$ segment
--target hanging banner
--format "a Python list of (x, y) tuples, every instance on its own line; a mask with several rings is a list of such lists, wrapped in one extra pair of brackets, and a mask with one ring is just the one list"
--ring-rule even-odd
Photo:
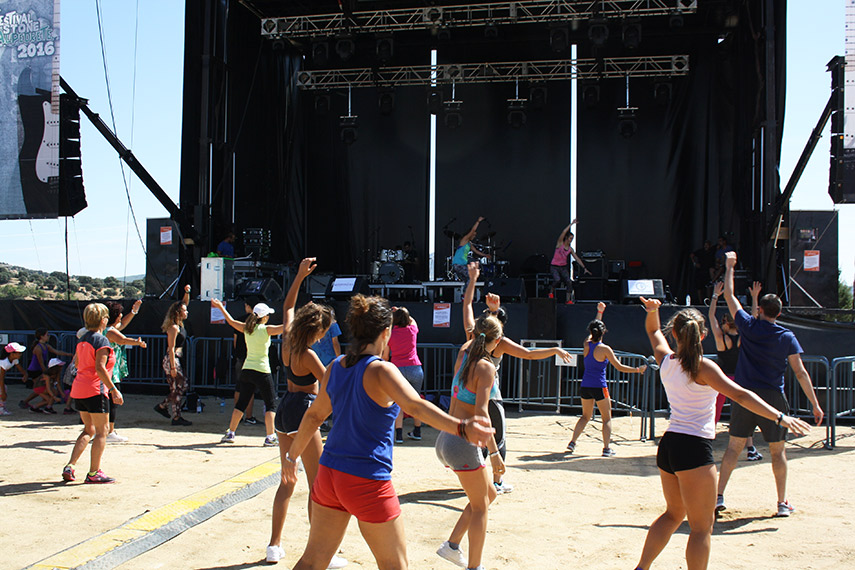
[(820, 250), (804, 250), (804, 271), (820, 272)]
[(59, 136), (59, 0), (5, 0), (0, 5), (0, 219), (56, 218), (58, 210)]

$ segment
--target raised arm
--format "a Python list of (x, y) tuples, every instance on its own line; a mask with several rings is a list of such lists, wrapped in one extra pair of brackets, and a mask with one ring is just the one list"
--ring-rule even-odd
[(287, 334), (294, 317), (295, 307), (300, 288), (305, 278), (315, 270), (316, 266), (316, 258), (312, 257), (303, 259), (299, 266), (297, 274), (289, 289), (283, 304), (283, 322), (284, 330)]
[(476, 286), (476, 282), (480, 273), (479, 264), (476, 262), (470, 262), (467, 266), (469, 277), (469, 281), (466, 288), (463, 301), (463, 324), (467, 339), (470, 339), (474, 328), (475, 320), (473, 308), (473, 303)]
[(645, 329), (651, 344), (657, 364), (661, 364), (665, 357), (673, 353), (665, 337), (661, 331), (661, 327), (659, 315), (659, 308), (662, 302), (657, 299), (647, 299), (639, 297), (647, 313), (645, 321)]
[(604, 302), (600, 301), (597, 305), (597, 310), (596, 319), (599, 320), (603, 320), (603, 318), (604, 312), (606, 308), (606, 304)]
[(243, 332), (245, 329), (245, 323), (238, 321), (231, 317), (222, 301), (215, 299), (211, 299), (211, 306), (219, 310), (223, 315), (226, 321), (231, 327), (240, 332)]
[(561, 246), (566, 236), (567, 232), (569, 232), (572, 226), (577, 223), (577, 219), (573, 219), (562, 231), (559, 236), (556, 243), (556, 248)]
[(725, 253), (725, 260), (726, 268), (724, 280), (724, 296), (732, 316), (736, 319), (736, 313), (743, 308), (734, 293), (734, 271), (737, 259), (736, 253), (732, 251)]
[(758, 315), (759, 303), (759, 296), (762, 289), (762, 284), (758, 281), (754, 281), (752, 285), (749, 289), (751, 297), (752, 302), (751, 307), (751, 315), (755, 317), (759, 316)]
[(802, 360), (800, 354), (793, 354), (788, 356), (788, 360), (803, 391), (811, 403), (815, 420), (817, 425), (821, 424), (824, 414), (820, 406), (813, 387), (810, 376), (805, 368)]
[(123, 317), (117, 326), (114, 328), (120, 331), (124, 329), (130, 322), (139, 311), (142, 301), (138, 299), (133, 304), (131, 311), (128, 313), (123, 315)]
[(722, 351), (726, 350), (723, 333), (719, 325), (716, 315), (718, 297), (724, 292), (724, 284), (720, 282), (717, 282), (712, 296), (709, 308), (709, 315), (710, 327), (714, 337), (717, 351)]
[(143, 348), (147, 347), (146, 343), (140, 338), (134, 339), (126, 336), (114, 327), (108, 330), (104, 333), (110, 342), (121, 345), (136, 346)]
[(186, 306), (190, 305), (189, 304), (190, 298), (191, 284), (186, 284), (184, 290), (184, 294), (182, 299), (182, 303)]
[(461, 247), (473, 239), (477, 233), (477, 229), (481, 221), (485, 220), (480, 215), (472, 227), (461, 239), (459, 244)]

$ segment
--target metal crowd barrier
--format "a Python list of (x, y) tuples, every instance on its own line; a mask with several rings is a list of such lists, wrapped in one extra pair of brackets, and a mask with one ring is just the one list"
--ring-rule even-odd
[(826, 427), (826, 438), (825, 447), (833, 450), (836, 439), (836, 425), (838, 417), (855, 417), (855, 356), (834, 358), (831, 363), (830, 386), (826, 403), (827, 420)]

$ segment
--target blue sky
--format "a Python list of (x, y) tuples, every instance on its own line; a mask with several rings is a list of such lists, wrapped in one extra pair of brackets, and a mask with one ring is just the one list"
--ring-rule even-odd
[[(110, 86), (118, 136), (176, 202), (178, 198), (181, 135), (184, 15), (182, 1), (173, 0), (109, 1), (100, 2)], [(101, 277), (144, 274), (144, 254), (130, 217), (118, 156), (86, 119), (82, 123), (84, 181), (89, 207), (69, 221), (69, 273)], [(830, 77), (825, 67), (830, 58), (844, 53), (844, 0), (823, 0), (819, 11), (816, 0), (791, 0), (788, 5), (787, 103), (781, 164), (782, 187), (786, 182), (829, 96)], [(90, 100), (90, 106), (112, 126), (100, 43), (95, 0), (62, 0), (61, 31), (61, 73), (78, 94)], [(65, 271), (64, 220), (0, 221), (0, 242), (4, 243), (2, 262), (48, 271)], [(791, 209), (828, 210), (834, 207), (827, 193), (829, 139), (827, 129), (792, 199)], [(855, 276), (855, 205), (840, 207), (840, 269), (850, 284)], [(146, 218), (168, 215), (142, 184), (125, 168), (136, 219), (144, 239)]]

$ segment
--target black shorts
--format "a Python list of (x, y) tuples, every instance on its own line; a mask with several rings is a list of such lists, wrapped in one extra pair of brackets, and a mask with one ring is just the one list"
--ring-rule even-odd
[(609, 393), (607, 387), (580, 387), (580, 397), (583, 399), (592, 399), (598, 401), (609, 398)]
[(265, 411), (274, 411), (276, 394), (272, 374), (255, 370), (244, 368), (241, 372), (238, 380), (237, 389), (239, 393), (238, 401), (235, 407), (241, 411), (245, 411), (252, 396), (258, 391), (260, 394), (265, 404)]
[(316, 399), (316, 395), (303, 392), (286, 392), (282, 398), (277, 409), (274, 424), (275, 430), (280, 433), (288, 434), (292, 434), (297, 432), (303, 417), (306, 411)]
[(95, 413), (110, 413), (111, 402), (108, 396), (103, 395), (99, 395), (83, 399), (74, 399), (74, 404), (78, 412)]
[(714, 464), (712, 445), (714, 440), (676, 432), (666, 431), (660, 440), (657, 452), (657, 466), (666, 473), (673, 474), (678, 471), (683, 471)]
[[(776, 421), (765, 418), (750, 411), (736, 403), (732, 401), (729, 431), (730, 436), (745, 438), (753, 436), (755, 427), (759, 427), (766, 442), (772, 443), (786, 440), (787, 428), (778, 426)], [(755, 389), (755, 394), (775, 409), (787, 414), (789, 409), (788, 403), (784, 394), (776, 389)]]

